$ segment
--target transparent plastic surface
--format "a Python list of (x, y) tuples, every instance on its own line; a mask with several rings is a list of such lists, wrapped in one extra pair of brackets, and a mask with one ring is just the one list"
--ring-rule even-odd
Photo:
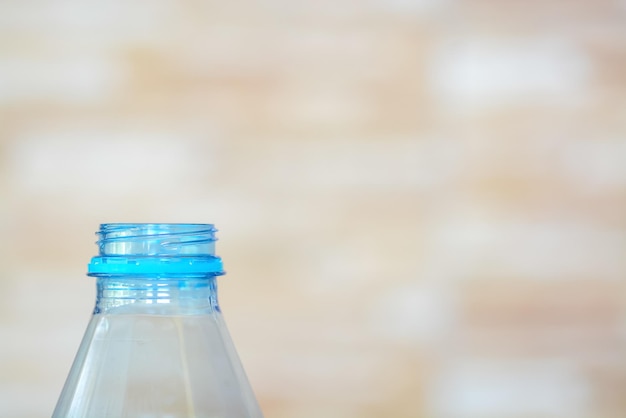
[(225, 325), (217, 301), (216, 276), (212, 273), (171, 277), (155, 277), (151, 275), (98, 275), (96, 304), (95, 309), (52, 417), (57, 418), (263, 418)]

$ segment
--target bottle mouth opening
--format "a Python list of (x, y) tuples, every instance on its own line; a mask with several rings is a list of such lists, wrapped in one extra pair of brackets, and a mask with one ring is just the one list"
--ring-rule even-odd
[(100, 225), (100, 229), (96, 234), (100, 237), (97, 242), (100, 256), (130, 255), (139, 256), (211, 256), (215, 254), (216, 229), (213, 224), (167, 223), (107, 223)]
[(88, 267), (88, 275), (93, 276), (123, 275), (127, 274), (161, 276), (184, 274), (197, 274), (216, 275), (223, 274), (221, 259), (215, 256), (216, 227), (212, 224), (178, 223), (106, 223), (100, 225), (100, 230), (96, 233), (99, 237), (98, 241), (99, 255), (93, 258)]

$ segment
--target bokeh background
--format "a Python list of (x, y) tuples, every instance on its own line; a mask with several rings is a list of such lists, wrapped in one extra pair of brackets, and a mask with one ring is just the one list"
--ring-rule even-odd
[(1, 0), (0, 9), (0, 416), (8, 418), (48, 417), (51, 413), (90, 315), (94, 299), (94, 279), (84, 277), (87, 260), (96, 252), (94, 233), (101, 222), (214, 222), (221, 231), (218, 249), (229, 274), (220, 280), (221, 302), (230, 330), (267, 418), (623, 418), (626, 413), (626, 8), (625, 0), (269, 0), (264, 2), (196, 0)]

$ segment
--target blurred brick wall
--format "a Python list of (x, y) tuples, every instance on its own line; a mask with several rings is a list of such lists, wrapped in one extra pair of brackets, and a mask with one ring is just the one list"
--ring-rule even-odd
[(0, 9), (0, 417), (29, 418), (50, 416), (94, 303), (93, 280), (83, 277), (86, 263), (95, 250), (93, 233), (100, 222), (215, 222), (221, 231), (218, 249), (230, 274), (221, 280), (222, 305), (232, 333), (267, 418), (623, 418), (626, 414), (626, 2), (603, 0), (496, 1), (492, 0), (236, 1), (3, 0)]

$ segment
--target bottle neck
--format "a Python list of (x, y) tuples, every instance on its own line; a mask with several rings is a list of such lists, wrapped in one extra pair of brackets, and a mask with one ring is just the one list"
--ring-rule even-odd
[(94, 314), (179, 315), (189, 315), (208, 314), (220, 311), (217, 299), (217, 287), (215, 277), (192, 277), (158, 278), (130, 276), (118, 276), (114, 277), (97, 277), (97, 296)]

